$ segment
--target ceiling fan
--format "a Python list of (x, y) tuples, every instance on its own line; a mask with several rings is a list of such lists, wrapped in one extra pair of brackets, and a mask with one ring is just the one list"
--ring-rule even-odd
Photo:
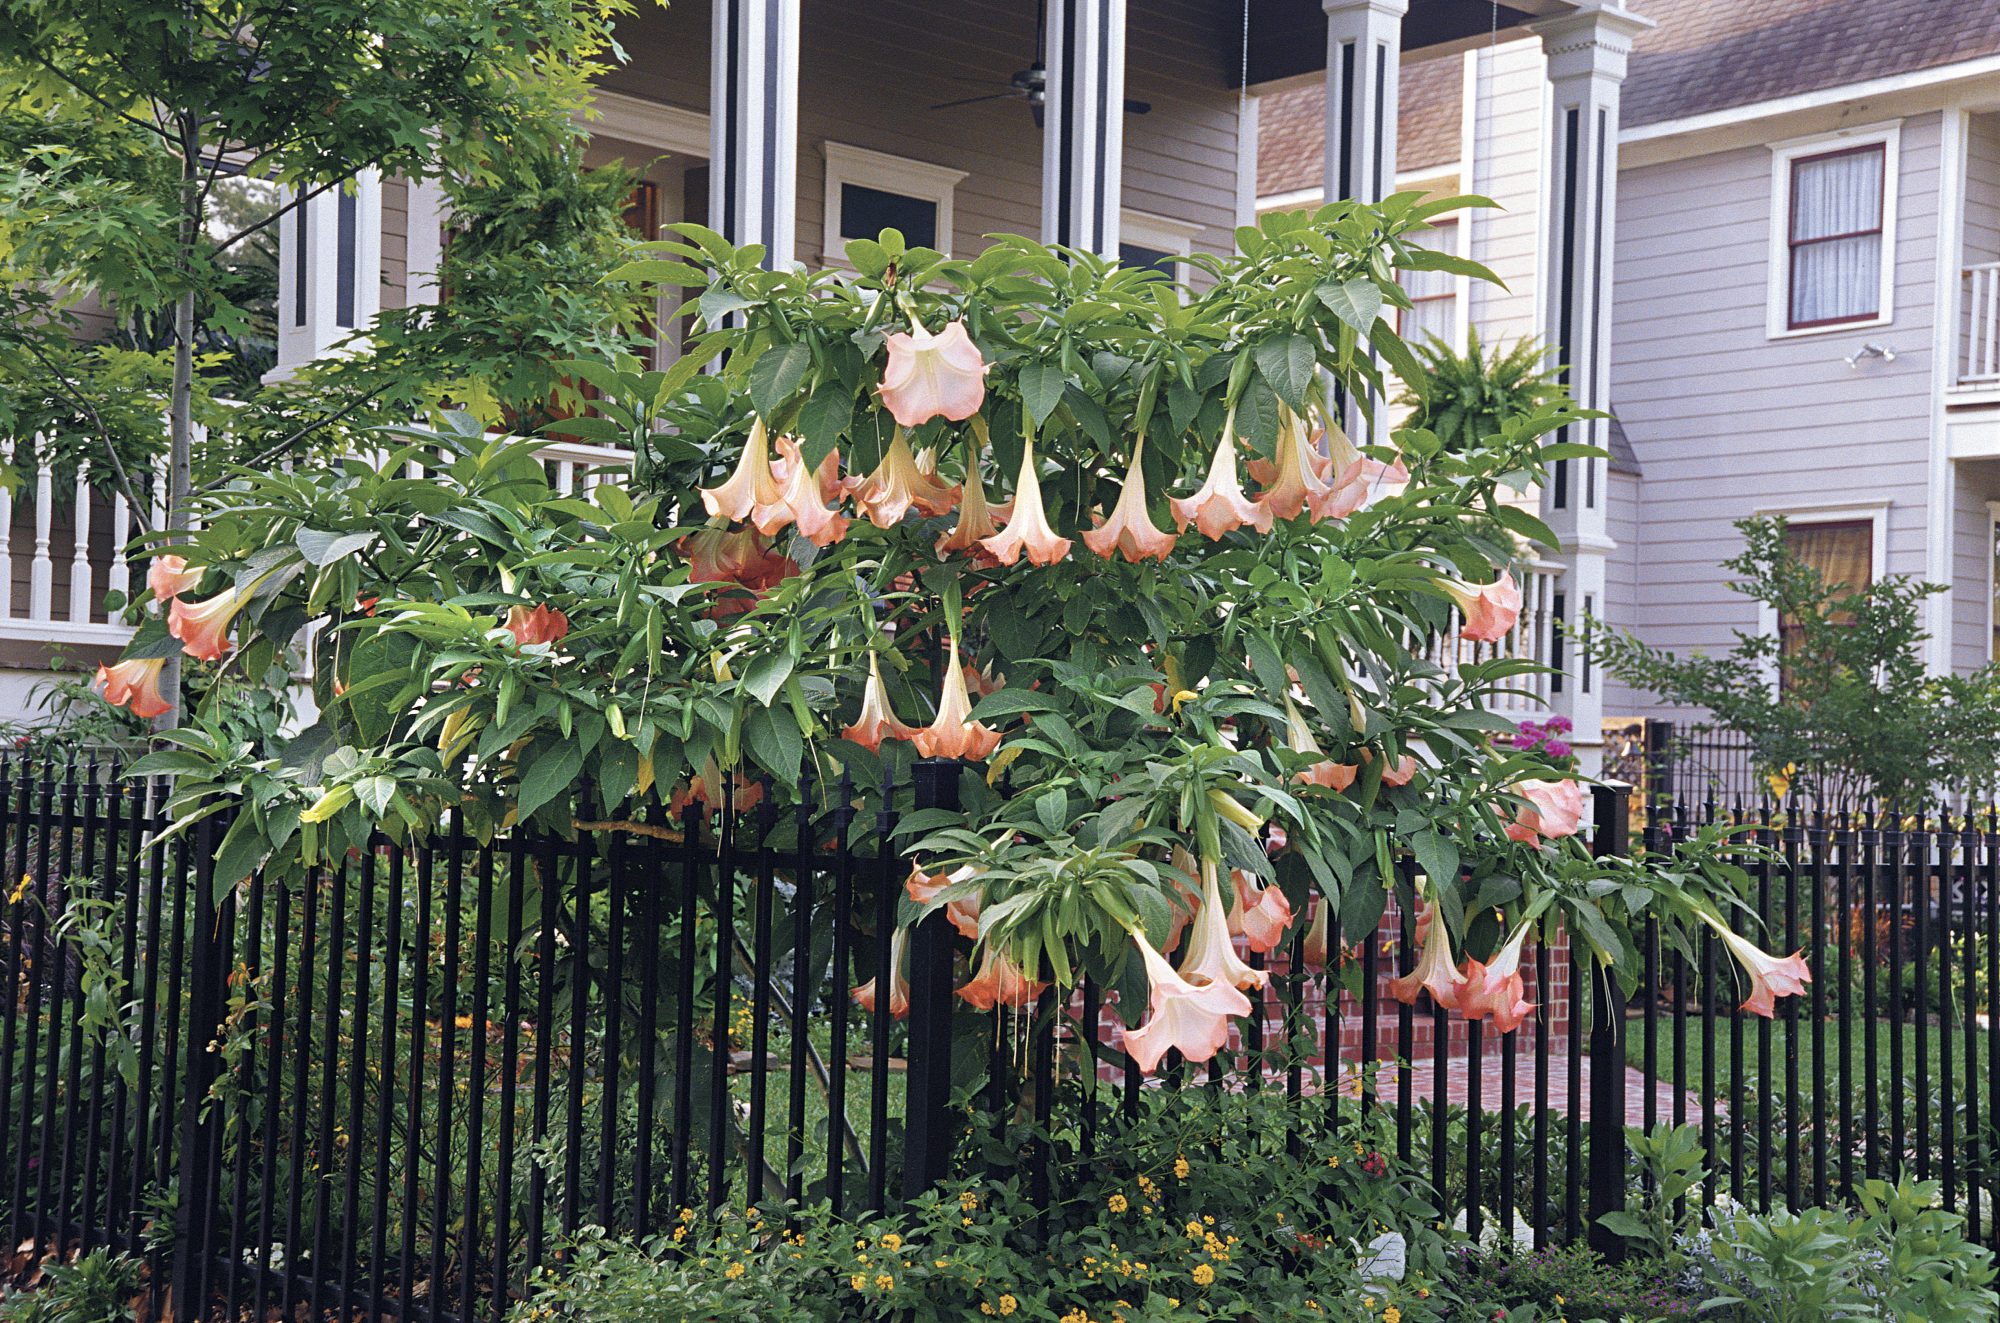
[[(1042, 55), (1046, 39), (1046, 0), (1039, 0), (1037, 15), (1036, 55), (1029, 67), (1012, 74), (1005, 90), (938, 103), (929, 106), (929, 110), (939, 110), (1004, 99), (1018, 99), (1027, 101), (1037, 128), (1043, 126), (1047, 81), (1047, 71)], [(1150, 102), (1128, 98), (1123, 102), (1126, 113), (1134, 115), (1147, 115), (1152, 108)]]

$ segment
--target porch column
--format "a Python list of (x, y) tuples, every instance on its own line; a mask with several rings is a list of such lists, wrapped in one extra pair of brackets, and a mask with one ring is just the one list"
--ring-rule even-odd
[(788, 266), (795, 258), (800, 0), (713, 0), (710, 119), (710, 226), (735, 244), (765, 244), (767, 268)]
[[(1654, 24), (1611, 0), (1589, 0), (1580, 10), (1534, 26), (1544, 43), (1553, 102), (1548, 160), (1552, 178), (1544, 229), (1543, 340), (1550, 347), (1572, 396), (1582, 407), (1609, 410), (1612, 269), (1621, 89), (1633, 38)], [(1555, 614), (1563, 625), (1579, 631), (1587, 618), (1604, 614), (1606, 556), (1616, 545), (1609, 536), (1606, 458), (1558, 460), (1545, 479), (1542, 516), (1561, 540), (1562, 575)], [(1574, 637), (1560, 645), (1560, 673), (1551, 677), (1551, 705), (1574, 722), (1574, 744), (1587, 773), (1596, 774), (1602, 763), (1603, 678)], [(1562, 438), (1609, 449), (1608, 418), (1574, 425)]]
[[(282, 379), (298, 366), (320, 356), (354, 330), (369, 324), (379, 310), (381, 286), (382, 179), (378, 169), (362, 170), (349, 184), (310, 196), (278, 221), (280, 259), (277, 365), (270, 379)], [(289, 204), (296, 195), (287, 189), (281, 197)]]
[(1325, 200), (1379, 201), (1394, 192), (1402, 27), (1409, 0), (1321, 0), (1328, 22), (1328, 56), (1326, 73), (1324, 187)]
[(1042, 226), (1044, 240), (1116, 258), (1120, 246), (1127, 0), (1048, 0), (1043, 119)]

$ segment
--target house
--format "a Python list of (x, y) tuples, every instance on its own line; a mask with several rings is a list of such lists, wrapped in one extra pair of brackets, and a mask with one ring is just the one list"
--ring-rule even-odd
[[(773, 262), (839, 263), (843, 241), (893, 225), (910, 238), (963, 256), (992, 234), (1012, 231), (1140, 261), (1226, 247), (1257, 207), (1259, 111), (1272, 94), (1310, 91), (1327, 110), (1309, 171), (1338, 194), (1378, 199), (1393, 190), (1404, 66), (1458, 65), (1499, 34), (1513, 51), (1550, 51), (1548, 62), (1512, 56), (1536, 86), (1519, 97), (1530, 116), (1545, 99), (1567, 109), (1571, 154), (1600, 154), (1614, 125), (1624, 46), (1641, 23), (1609, 0), (989, 0), (938, 6), (912, 0), (680, 0), (631, 15), (617, 34), (631, 60), (606, 76), (588, 113), (592, 164), (618, 159), (643, 170), (631, 214), (643, 233), (683, 218), (702, 219), (735, 241), (765, 243)], [(350, 190), (316, 196), (281, 226), (278, 372), (323, 354), (382, 309), (432, 300), (447, 218), (436, 187), (364, 173)], [(56, 475), (44, 468), (0, 533), (0, 717), (17, 715), (54, 642), (85, 666), (111, 655), (127, 632), (105, 616), (104, 588), (128, 589), (140, 575), (117, 554), (133, 514), (111, 499), (56, 500)], [(1520, 294), (1517, 320), (1529, 327), (1541, 302), (1567, 309), (1564, 333), (1580, 361), (1594, 353), (1600, 235), (1577, 230), (1577, 259), (1548, 292)], [(1578, 216), (1595, 204), (1589, 171), (1550, 184)], [(1524, 135), (1494, 124), (1477, 131), (1495, 138)], [(1507, 117), (1521, 108), (1497, 102), (1479, 109)], [(582, 450), (563, 463), (606, 459)]]
[[(1931, 669), (1965, 672), (1995, 657), (1996, 530), (2000, 496), (2000, 0), (1639, 0), (1615, 138), (1603, 141), (1606, 209), (1586, 222), (1603, 236), (1608, 342), (1588, 365), (1565, 353), (1573, 392), (1616, 415), (1603, 434), (1612, 453), (1600, 491), (1558, 471), (1534, 496), (1565, 540), (1556, 582), (1560, 616), (1595, 615), (1674, 651), (1727, 650), (1737, 635), (1780, 628), (1737, 592), (1718, 563), (1742, 547), (1733, 522), (1753, 514), (1785, 514), (1797, 551), (1832, 577), (1850, 581), (1902, 573), (1948, 586), (1930, 605)], [(1470, 52), (1405, 56), (1398, 185), (1489, 196), (1504, 210), (1465, 212), (1439, 239), (1498, 272), (1507, 288), (1425, 277), (1418, 325), (1457, 340), (1473, 325), (1489, 340), (1537, 333), (1560, 348), (1550, 296), (1572, 256), (1545, 185), (1571, 164), (1541, 71), (1558, 59), (1543, 43), (1500, 29)], [(1258, 187), (1261, 209), (1315, 201), (1316, 88), (1266, 99)], [(1581, 734), (1630, 717), (1679, 715), (1569, 656), (1551, 701), (1574, 716)], [(1604, 520), (1588, 533), (1560, 517), (1576, 499), (1602, 501)], [(1577, 575), (1594, 547), (1603, 556), (1601, 581)]]

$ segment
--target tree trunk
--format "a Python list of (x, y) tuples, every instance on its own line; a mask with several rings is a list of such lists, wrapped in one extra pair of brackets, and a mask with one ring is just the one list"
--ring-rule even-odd
[[(198, 120), (192, 115), (181, 116), (183, 169), (178, 256), (184, 287), (174, 307), (174, 357), (169, 410), (170, 447), (166, 500), (168, 543), (178, 543), (190, 524), (188, 505), (191, 486), (193, 340), (196, 310), (192, 279), (195, 245), (200, 241), (202, 216)], [(181, 658), (177, 653), (167, 658), (161, 672), (160, 691), (170, 708), (155, 721), (155, 730), (172, 730), (182, 725)]]

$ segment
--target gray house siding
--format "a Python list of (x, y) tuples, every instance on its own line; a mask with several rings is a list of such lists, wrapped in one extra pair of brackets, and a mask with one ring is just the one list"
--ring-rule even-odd
[[(1992, 659), (1992, 514), (1988, 502), (2000, 501), (2000, 461), (1963, 461), (1956, 465), (1953, 510), (1952, 557), (1953, 584), (1951, 660), (1954, 671), (1968, 672)], [(1967, 126), (1962, 260), (1965, 266), (2000, 260), (2000, 112), (1970, 115)], [(1961, 356), (1966, 352), (1971, 319), (1961, 311), (1956, 347)]]
[[(1643, 481), (1631, 473), (1612, 471), (1608, 485), (1608, 533), (1618, 545), (1607, 559), (1603, 618), (1615, 626), (1636, 619), (1639, 605), (1639, 587), (1644, 561), (1644, 536), (1639, 517), (1639, 500)], [(1648, 698), (1610, 674), (1602, 674), (1598, 680), (1603, 686), (1603, 709), (1607, 719), (1641, 714), (1649, 708)]]
[[(1635, 618), (1646, 641), (1679, 651), (1726, 651), (1737, 632), (1758, 628), (1756, 605), (1729, 590), (1719, 563), (1742, 545), (1731, 523), (1759, 510), (1806, 509), (1865, 501), (1886, 503), (1885, 571), (1923, 573), (1926, 477), (1933, 406), (1930, 354), (1941, 120), (1935, 113), (1909, 118), (1901, 130), (1892, 324), (1787, 338), (1767, 339), (1766, 311), (1772, 195), (1770, 151), (1757, 146), (1622, 171), (1617, 236), (1613, 396), (1644, 473), (1637, 504), (1640, 547)], [(1897, 349), (1896, 363), (1843, 361), (1866, 340)]]

